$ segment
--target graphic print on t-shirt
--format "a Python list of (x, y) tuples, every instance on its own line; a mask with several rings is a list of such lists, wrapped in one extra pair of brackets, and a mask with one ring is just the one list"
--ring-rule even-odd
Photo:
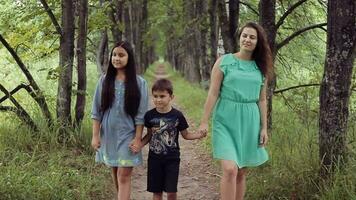
[(162, 154), (166, 155), (167, 154), (169, 149), (174, 149), (178, 146), (176, 142), (177, 132), (177, 127), (179, 122), (178, 119), (172, 120), (174, 119), (162, 118), (153, 118), (151, 121), (152, 124), (154, 124), (152, 128), (152, 136), (149, 149), (156, 154)]

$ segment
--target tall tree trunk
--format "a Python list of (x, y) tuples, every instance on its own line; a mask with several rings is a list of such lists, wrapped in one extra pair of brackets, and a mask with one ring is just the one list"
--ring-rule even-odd
[(108, 65), (109, 59), (108, 38), (107, 30), (103, 30), (101, 34), (101, 37), (100, 42), (98, 46), (96, 57), (97, 68), (99, 73), (99, 74), (103, 74), (106, 72)]
[(144, 41), (147, 39), (146, 34), (148, 30), (148, 0), (143, 0), (142, 7), (142, 17), (140, 25), (140, 45), (142, 49), (140, 57), (141, 62), (140, 64), (142, 74), (149, 66), (148, 57), (148, 48), (147, 43), (149, 42)]
[(111, 21), (111, 26), (110, 26), (113, 39), (114, 43), (116, 43), (122, 40), (122, 32), (124, 31), (119, 28), (122, 27), (122, 22), (123, 6), (125, 2), (124, 0), (111, 0), (111, 3), (110, 8), (112, 8), (108, 10), (108, 14), (109, 18)]
[(355, 27), (356, 21), (356, 1), (352, 0), (341, 0), (337, 1), (328, 1), (327, 49), (323, 79), (320, 89), (320, 106), (319, 129), (319, 144), (320, 148), (319, 153), (322, 165), (321, 170), (321, 174), (326, 178), (338, 164), (342, 164), (346, 156), (346, 140), (348, 116), (349, 112), (348, 108), (351, 91), (350, 85), (351, 85), (353, 62), (355, 57), (356, 39), (356, 31)]
[[(108, 36), (108, 32), (106, 27), (101, 33), (101, 37), (96, 54), (97, 71), (98, 71), (100, 75), (105, 73), (107, 69), (109, 60), (109, 56), (108, 41), (109, 43)], [(108, 15), (112, 22), (112, 10), (108, 12)], [(100, 6), (103, 6), (104, 0), (100, 0)], [(114, 18), (115, 20), (115, 17)]]
[(123, 22), (125, 26), (124, 34), (125, 38), (126, 41), (130, 42), (133, 47), (134, 48), (135, 48), (133, 32), (132, 25), (132, 18), (133, 20), (131, 9), (131, 1), (126, 1), (125, 5), (124, 3), (123, 14)]
[(211, 51), (209, 69), (209, 78), (210, 76), (210, 71), (218, 56), (217, 54), (218, 36), (218, 30), (219, 28), (218, 23), (217, 10), (217, 6), (218, 0), (210, 0), (209, 12), (210, 20), (210, 47)]
[(69, 126), (71, 121), (71, 105), (72, 83), (73, 57), (74, 57), (74, 6), (72, 0), (62, 0), (62, 23), (62, 32), (63, 34), (60, 38), (60, 58), (59, 62), (60, 70), (60, 74), (58, 83), (57, 104), (57, 117), (60, 124), (64, 126)]
[[(259, 22), (266, 32), (269, 44), (271, 49), (273, 60), (275, 60), (276, 52), (275, 43), (276, 35), (277, 31), (275, 23), (275, 7), (276, 1), (274, 0), (260, 0), (259, 5), (259, 11), (260, 13), (259, 18)], [(272, 127), (272, 106), (273, 100), (272, 102), (273, 95), (276, 85), (276, 76), (273, 74), (268, 83), (267, 94), (268, 106), (267, 110), (267, 114), (268, 128), (271, 129)]]
[(185, 28), (184, 45), (185, 50), (184, 53), (184, 64), (183, 62), (184, 70), (184, 75), (186, 79), (190, 82), (200, 82), (200, 75), (199, 66), (197, 66), (196, 61), (195, 63), (197, 54), (196, 49), (197, 45), (196, 36), (196, 32), (197, 26), (196, 28), (195, 7), (195, 1), (187, 0), (185, 0), (184, 3), (185, 23), (187, 24)]
[(209, 44), (208, 35), (209, 29), (208, 14), (208, 5), (205, 0), (197, 0), (196, 3), (197, 27), (197, 40), (199, 43), (198, 47), (197, 45), (199, 56), (199, 65), (200, 75), (202, 83), (202, 86), (206, 88), (209, 87), (207, 83), (210, 77), (210, 70), (209, 63), (208, 48)]
[[(219, 22), (221, 30), (222, 40), (223, 38), (223, 44), (225, 52), (229, 53), (233, 53), (237, 51), (237, 40), (235, 36), (238, 34), (234, 34), (238, 26), (238, 15), (234, 15), (234, 14), (238, 14), (239, 6), (238, 1), (232, 0), (229, 1), (229, 14), (233, 16), (228, 16), (226, 8), (226, 1), (224, 0), (218, 0), (218, 8)], [(232, 20), (234, 21), (229, 21)]]
[(79, 14), (78, 25), (78, 29), (77, 50), (76, 48), (77, 55), (77, 59), (78, 63), (77, 68), (78, 81), (77, 90), (77, 96), (75, 108), (75, 124), (79, 127), (84, 116), (84, 112), (86, 100), (86, 84), (87, 80), (86, 73), (86, 47), (87, 27), (88, 5), (88, 0), (80, 0), (79, 3)]

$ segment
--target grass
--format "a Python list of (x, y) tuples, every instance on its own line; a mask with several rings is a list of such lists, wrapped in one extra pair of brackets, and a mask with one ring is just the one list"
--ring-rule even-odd
[[(82, 129), (71, 131), (69, 141), (64, 144), (56, 142), (57, 132), (48, 130), (45, 126), (38, 108), (29, 98), (26, 93), (19, 93), (16, 97), (30, 113), (40, 128), (40, 132), (34, 135), (25, 127), (21, 125), (19, 120), (11, 114), (0, 113), (0, 200), (17, 199), (107, 199), (112, 197), (112, 187), (109, 169), (102, 165), (95, 165), (94, 160), (94, 152), (90, 149), (91, 127), (91, 122), (89, 114), (93, 92), (98, 78), (95, 66), (91, 63), (88, 67), (88, 91), (86, 113)], [(350, 122), (350, 132), (349, 136), (350, 156), (347, 166), (337, 171), (331, 183), (320, 185), (318, 173), (319, 167), (317, 114), (305, 116), (301, 107), (296, 113), (285, 105), (282, 99), (276, 97), (274, 102), (273, 123), (274, 128), (271, 132), (270, 142), (268, 148), (270, 159), (265, 165), (250, 170), (247, 182), (247, 199), (312, 199), (329, 200), (338, 199), (343, 200), (356, 199), (356, 157), (355, 142), (355, 125)], [(192, 120), (192, 128), (197, 128), (201, 117), (207, 92), (197, 85), (189, 83), (178, 73), (167, 67), (170, 78), (173, 82), (176, 101), (183, 110), (186, 116)], [(37, 66), (33, 65), (30, 69), (48, 97), (52, 111), (54, 112), (56, 88), (56, 80), (46, 80), (46, 73), (37, 70), (44, 67), (42, 63)], [(23, 78), (16, 78), (21, 73), (14, 71), (2, 77), (7, 88), (17, 85)], [(154, 79), (154, 73), (157, 63), (148, 68), (144, 76), (150, 86)], [(56, 59), (42, 62), (49, 66), (55, 66)], [(206, 138), (206, 148), (210, 147), (210, 138)], [(355, 119), (355, 112), (350, 112), (350, 119)], [(10, 71), (11, 65), (9, 64), (5, 71)], [(316, 105), (312, 104), (313, 110)], [(310, 109), (307, 105), (305, 109)]]

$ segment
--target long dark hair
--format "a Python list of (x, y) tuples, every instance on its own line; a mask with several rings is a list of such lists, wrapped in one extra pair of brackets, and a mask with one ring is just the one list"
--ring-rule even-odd
[(115, 80), (117, 72), (112, 63), (112, 56), (113, 50), (117, 47), (121, 47), (127, 51), (128, 55), (128, 60), (127, 64), (124, 69), (125, 71), (125, 87), (124, 106), (125, 112), (133, 118), (137, 115), (139, 105), (141, 96), (140, 93), (137, 81), (135, 60), (132, 47), (127, 41), (122, 41), (115, 44), (111, 51), (110, 55), (110, 59), (109, 63), (103, 84), (102, 92), (101, 97), (101, 111), (104, 112), (111, 107), (114, 100), (115, 94)]
[(271, 78), (273, 71), (273, 66), (272, 55), (265, 31), (264, 31), (263, 27), (258, 24), (254, 22), (248, 22), (240, 29), (239, 36), (240, 39), (243, 29), (247, 27), (255, 29), (257, 33), (257, 42), (255, 50), (253, 51), (252, 58), (256, 63), (263, 75), (267, 78)]

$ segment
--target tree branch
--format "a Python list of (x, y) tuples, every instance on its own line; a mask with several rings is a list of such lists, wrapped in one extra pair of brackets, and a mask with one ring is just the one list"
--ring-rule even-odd
[(303, 3), (307, 1), (308, 0), (301, 0), (297, 2), (289, 7), (286, 12), (282, 15), (276, 24), (276, 29), (277, 29), (282, 25), (284, 21), (288, 16), (290, 14), (299, 6), (303, 4)]
[(48, 125), (48, 127), (52, 127), (52, 117), (50, 112), (46, 101), (42, 91), (37, 84), (31, 74), (26, 67), (20, 58), (14, 50), (0, 34), (0, 41), (6, 48), (12, 56), (26, 77), (29, 82), (29, 83), (33, 90), (30, 94), (38, 104), (43, 114), (47, 121)]
[(277, 44), (277, 51), (285, 45), (287, 44), (293, 39), (303, 33), (307, 31), (315, 28), (319, 28), (323, 29), (324, 28), (322, 27), (327, 25), (327, 23), (319, 23), (321, 24), (316, 24), (306, 27), (303, 28), (298, 30), (286, 38), (281, 42)]
[[(13, 95), (21, 89), (24, 88), (22, 89), (27, 89), (25, 90), (30, 93), (32, 92), (33, 94), (33, 90), (30, 87), (30, 85), (20, 84), (11, 91), (8, 93), (11, 95)], [(7, 99), (8, 99), (8, 96), (6, 95), (0, 99), (0, 103), (1, 103)]]
[(299, 85), (286, 88), (278, 90), (275, 90), (273, 93), (273, 94), (282, 93), (286, 91), (298, 88), (305, 87), (316, 86), (320, 86), (320, 84), (302, 84), (304, 85)]
[(51, 20), (56, 29), (57, 33), (62, 36), (63, 36), (62, 30), (52, 11), (49, 7), (46, 1), (47, 0), (40, 0), (40, 1), (42, 4), (44, 8)]
[(240, 1), (238, 2), (244, 5), (250, 9), (258, 16), (259, 16), (259, 12), (252, 7), (252, 5), (242, 1)]
[(1, 105), (3, 111), (11, 111), (16, 113), (17, 115), (24, 123), (37, 132), (38, 130), (38, 129), (34, 122), (26, 111), (17, 101), (6, 89), (1, 83), (0, 85), (0, 89), (10, 100), (14, 105), (16, 107), (2, 106)]

